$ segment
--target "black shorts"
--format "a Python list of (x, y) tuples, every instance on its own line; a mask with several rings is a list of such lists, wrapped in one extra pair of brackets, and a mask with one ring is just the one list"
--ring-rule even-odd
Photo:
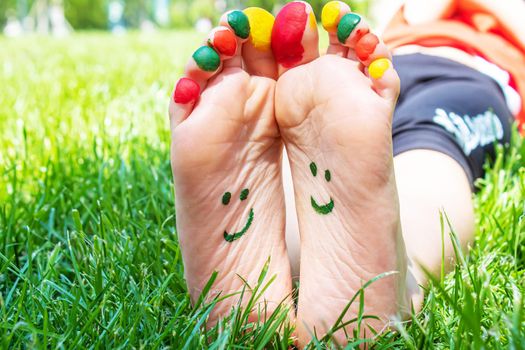
[(401, 81), (401, 90), (393, 121), (393, 135), (394, 155), (416, 149), (427, 149), (441, 152), (455, 159), (464, 169), (472, 185), (476, 179), (484, 175), (483, 168), (484, 161), (495, 156), (495, 143), (509, 143), (511, 125), (513, 117), (507, 106), (503, 92), (499, 85), (490, 77), (466, 66), (444, 58), (419, 54), (395, 56), (393, 61)]

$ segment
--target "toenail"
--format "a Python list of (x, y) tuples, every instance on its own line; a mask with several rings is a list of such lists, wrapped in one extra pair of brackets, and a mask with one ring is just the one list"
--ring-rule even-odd
[(339, 1), (331, 1), (325, 5), (322, 11), (321, 20), (324, 28), (329, 32), (335, 32), (337, 29), (337, 20), (339, 19), (340, 11), (340, 5)]
[(200, 87), (194, 80), (187, 78), (183, 78), (178, 81), (175, 89), (173, 98), (175, 103), (182, 104), (186, 104), (197, 100), (200, 94)]
[(338, 39), (340, 43), (344, 44), (350, 35), (356, 27), (361, 21), (361, 17), (353, 13), (349, 13), (344, 16), (339, 23), (337, 33)]
[(212, 33), (209, 43), (218, 53), (224, 55), (222, 56), (230, 57), (234, 56), (237, 50), (237, 39), (231, 31), (225, 27), (221, 28)]
[(271, 48), (271, 42), (272, 30), (275, 20), (272, 14), (260, 8), (253, 7), (243, 10), (249, 20), (250, 30), (250, 34), (251, 42), (255, 48), (261, 51), (269, 51)]
[(378, 79), (382, 78), (384, 74), (391, 66), (391, 61), (386, 58), (380, 58), (371, 63), (369, 67), (369, 72), (370, 76), (374, 79)]
[(234, 31), (237, 36), (243, 39), (248, 39), (250, 32), (250, 25), (248, 17), (241, 11), (236, 10), (229, 13), (227, 17), (228, 23)]
[(361, 38), (357, 43), (355, 48), (357, 57), (362, 61), (366, 61), (369, 57), (374, 52), (376, 48), (379, 43), (379, 40), (377, 36), (371, 33), (368, 33)]
[(193, 58), (197, 65), (204, 71), (213, 72), (217, 70), (220, 64), (220, 59), (218, 53), (212, 48), (207, 46), (203, 46), (196, 50), (194, 54), (193, 53)]
[(305, 4), (301, 2), (293, 2), (286, 5), (277, 16), (273, 30), (271, 44), (274, 55), (277, 62), (287, 68), (292, 67), (298, 63), (303, 59), (304, 49), (302, 44), (302, 40), (307, 22), (310, 18)]

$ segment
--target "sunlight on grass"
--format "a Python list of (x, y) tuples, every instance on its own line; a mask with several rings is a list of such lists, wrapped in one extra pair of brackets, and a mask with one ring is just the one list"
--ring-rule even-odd
[[(202, 328), (214, 302), (192, 308), (185, 286), (182, 263), (175, 230), (173, 196), (169, 158), (169, 138), (167, 106), (173, 84), (182, 71), (187, 58), (204, 36), (190, 32), (167, 32), (144, 36), (134, 34), (118, 37), (98, 33), (77, 35), (61, 40), (42, 37), (31, 37), (13, 40), (0, 38), (0, 131), (0, 348), (7, 348), (200, 348), (221, 349), (230, 347), (287, 349), (293, 342), (290, 326), (285, 323), (286, 310), (281, 310), (265, 325), (247, 325), (246, 312), (233, 309), (231, 317), (207, 332)], [(523, 297), (525, 286), (525, 143), (515, 134), (512, 148), (505, 151), (501, 148), (494, 166), (480, 182), (482, 189), (475, 197), (478, 228), (476, 241), (468, 255), (458, 250), (458, 265), (443, 281), (434, 281), (429, 289), (423, 312), (399, 330), (381, 335), (376, 341), (375, 348), (423, 349), (446, 348), (525, 348)], [(313, 342), (312, 348), (331, 348), (329, 340)], [(445, 221), (445, 238), (453, 236)]]

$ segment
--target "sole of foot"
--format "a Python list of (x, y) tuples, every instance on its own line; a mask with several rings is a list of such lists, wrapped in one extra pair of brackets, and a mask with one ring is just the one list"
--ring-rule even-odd
[(272, 48), (278, 64), (279, 78), (276, 89), (276, 117), (287, 150), (294, 182), (296, 204), (301, 240), (300, 286), (297, 319), (297, 329), (300, 347), (306, 345), (315, 333), (319, 338), (328, 333), (350, 301), (369, 280), (384, 275), (364, 290), (364, 319), (358, 324), (360, 297), (356, 299), (341, 320), (346, 325), (333, 334), (335, 341), (344, 346), (348, 338), (372, 336), (386, 327), (391, 319), (398, 318), (408, 310), (408, 297), (405, 291), (406, 257), (401, 231), (398, 199), (394, 174), (392, 149), (391, 120), (399, 90), (399, 79), (392, 65), (388, 50), (378, 37), (371, 33), (364, 19), (351, 11), (344, 2), (332, 1), (325, 6), (322, 17), (323, 25), (329, 33), (330, 43), (327, 56), (319, 57), (316, 21), (311, 6), (304, 2), (291, 2), (277, 15), (272, 35)]
[[(272, 276), (277, 278), (262, 295), (257, 306), (252, 309), (251, 321), (264, 318), (263, 311), (272, 313), (280, 302), (290, 300), (291, 288), (290, 270), (284, 239), (285, 220), (281, 174), (282, 143), (274, 114), (274, 98), (277, 69), (271, 50), (270, 41), (274, 18), (270, 13), (258, 8), (251, 8), (243, 11), (231, 11), (222, 16), (220, 26), (214, 29), (202, 46), (195, 51), (186, 68), (183, 78), (176, 84), (170, 107), (170, 115), (172, 136), (171, 157), (175, 187), (177, 230), (184, 263), (186, 280), (193, 302), (198, 298), (214, 271), (219, 272), (207, 300), (219, 295), (223, 296), (239, 292), (246, 288), (241, 306), (247, 305), (251, 290), (257, 283), (261, 272), (270, 256), (266, 284)], [(232, 307), (238, 304), (239, 294), (219, 302), (211, 315), (209, 325), (213, 325), (221, 317), (229, 314)]]

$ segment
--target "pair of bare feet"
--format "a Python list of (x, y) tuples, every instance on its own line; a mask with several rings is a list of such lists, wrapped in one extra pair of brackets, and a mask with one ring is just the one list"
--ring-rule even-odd
[[(219, 271), (213, 290), (226, 294), (242, 290), (245, 280), (253, 286), (270, 256), (269, 275), (277, 278), (263, 295), (269, 311), (292, 294), (292, 281), (285, 239), (285, 207), (281, 169), (283, 146), (286, 146), (292, 172), (301, 239), (300, 288), (296, 319), (299, 346), (309, 343), (313, 332), (321, 336), (331, 327), (347, 304), (364, 283), (385, 272), (397, 272), (372, 284), (365, 291), (365, 314), (379, 316), (366, 324), (380, 331), (391, 318), (405, 311), (408, 304), (405, 288), (406, 258), (400, 227), (399, 210), (392, 155), (391, 120), (399, 89), (399, 79), (390, 62), (386, 47), (369, 30), (366, 22), (342, 2), (331, 2), (323, 9), (322, 22), (330, 37), (329, 54), (319, 57), (317, 21), (310, 6), (303, 2), (291, 2), (275, 17), (260, 8), (229, 12), (221, 18), (221, 26), (213, 30), (204, 46), (196, 51), (186, 69), (185, 77), (177, 83), (170, 109), (172, 136), (172, 164), (175, 181), (177, 225), (187, 281), (192, 298), (197, 298), (213, 272)], [(218, 304), (212, 319), (227, 314), (237, 300), (231, 298)], [(349, 321), (358, 314), (359, 303), (355, 301), (343, 321)], [(340, 344), (345, 342), (344, 331), (335, 335)], [(349, 325), (346, 332), (351, 335), (353, 326)]]

